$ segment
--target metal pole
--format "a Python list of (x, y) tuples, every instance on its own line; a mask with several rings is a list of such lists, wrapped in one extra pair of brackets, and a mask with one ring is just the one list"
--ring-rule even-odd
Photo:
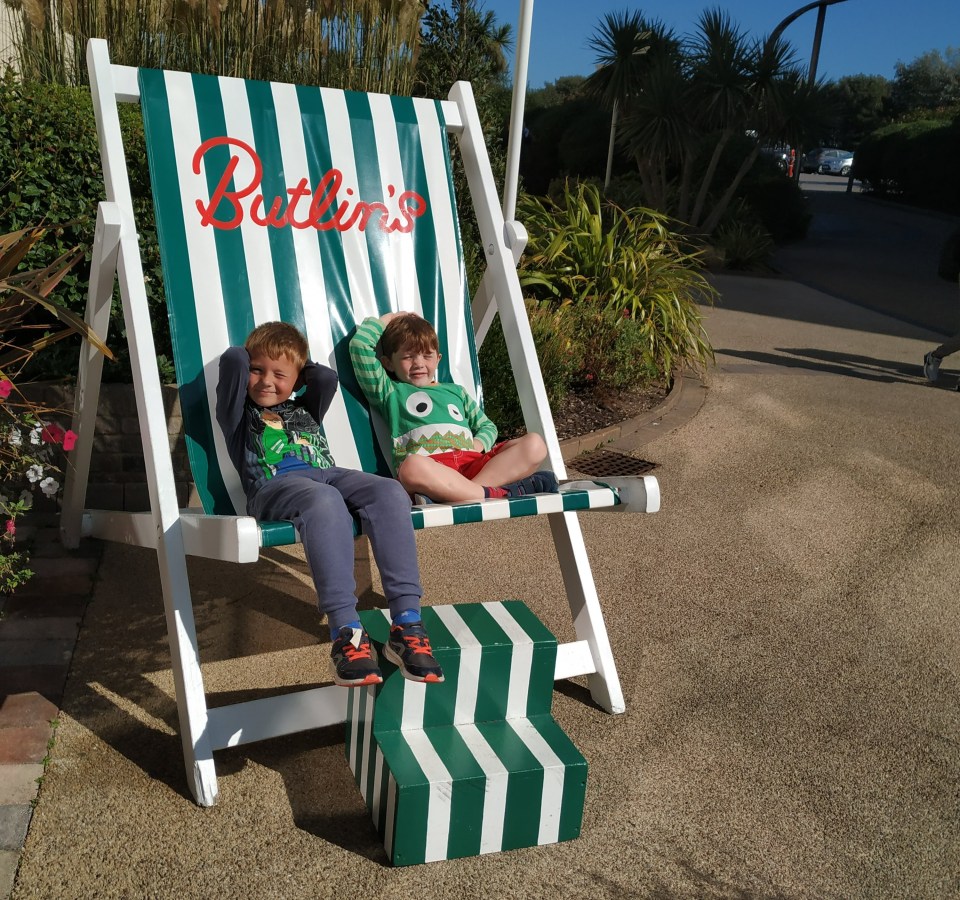
[(826, 13), (826, 5), (820, 5), (818, 9), (818, 14), (811, 56), (808, 73), (808, 81), (811, 86), (816, 82), (816, 75), (824, 25)]
[[(802, 15), (816, 7), (818, 11), (818, 16), (808, 75), (808, 82), (811, 86), (815, 83), (819, 54), (827, 7), (847, 0), (816, 0), (796, 10), (782, 20), (773, 30), (767, 40), (767, 46), (772, 46), (774, 42), (790, 24)], [(803, 148), (797, 148), (797, 155), (798, 163), (796, 167), (794, 176), (798, 183), (802, 168), (799, 163)]]
[(840, 2), (845, 2), (845, 0), (813, 0), (815, 1), (795, 11), (781, 21), (770, 34), (767, 42), (772, 43), (785, 29), (790, 24), (803, 14), (816, 7), (820, 7), (821, 13), (826, 6), (833, 5)]
[(518, 191), (519, 171), (519, 163), (523, 139), (525, 98), (527, 85), (527, 75), (534, 0), (521, 0), (518, 25), (518, 35), (513, 76), (513, 88), (503, 200), (503, 216), (508, 222), (514, 218)]

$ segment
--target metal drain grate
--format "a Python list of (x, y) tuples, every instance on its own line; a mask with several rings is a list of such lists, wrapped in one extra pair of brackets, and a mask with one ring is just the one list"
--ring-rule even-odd
[(647, 461), (612, 451), (601, 449), (581, 455), (570, 462), (569, 467), (592, 477), (630, 476), (645, 474), (656, 468), (657, 464)]

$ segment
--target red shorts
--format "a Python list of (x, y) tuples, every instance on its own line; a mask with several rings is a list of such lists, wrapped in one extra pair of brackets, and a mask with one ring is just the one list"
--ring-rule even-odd
[(457, 471), (466, 478), (473, 480), (490, 460), (501, 452), (506, 447), (507, 441), (495, 444), (489, 451), (483, 452), (468, 450), (455, 450), (429, 455), (430, 459)]

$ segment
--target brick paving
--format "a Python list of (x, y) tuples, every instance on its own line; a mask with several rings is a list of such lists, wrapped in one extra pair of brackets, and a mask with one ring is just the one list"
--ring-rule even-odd
[(0, 898), (10, 896), (44, 769), (44, 761), (55, 735), (56, 722), (73, 651), (91, 594), (101, 554), (100, 543), (85, 540), (77, 551), (65, 551), (59, 542), (57, 515), (50, 513), (35, 513), (18, 522), (18, 549), (28, 550), (34, 577), (10, 596), (0, 594)]

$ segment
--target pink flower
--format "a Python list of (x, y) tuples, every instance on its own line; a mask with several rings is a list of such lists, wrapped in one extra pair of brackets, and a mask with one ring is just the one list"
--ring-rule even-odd
[(0, 380), (0, 400), (4, 400), (8, 398), (12, 391), (13, 385), (11, 381), (7, 379)]
[(6, 534), (10, 536), (14, 536), (16, 531), (16, 527), (14, 519), (11, 518), (6, 521), (5, 526)]
[(65, 433), (63, 439), (63, 447), (64, 451), (69, 451), (73, 449), (76, 443), (78, 436), (76, 433), (69, 429)]
[(50, 443), (57, 444), (64, 440), (65, 435), (64, 428), (55, 423), (44, 426), (41, 432), (41, 440), (45, 443)]

